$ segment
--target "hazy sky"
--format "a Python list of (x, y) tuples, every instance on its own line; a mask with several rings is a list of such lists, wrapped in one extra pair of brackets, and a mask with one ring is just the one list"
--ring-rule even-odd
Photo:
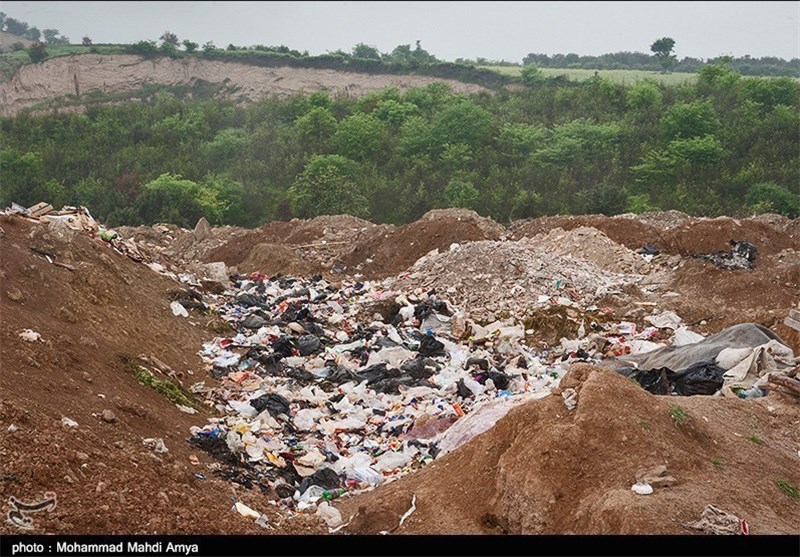
[(166, 29), (201, 44), (211, 39), (219, 48), (231, 43), (244, 46), (258, 44), (287, 46), (317, 54), (340, 49), (349, 51), (355, 43), (365, 42), (386, 53), (399, 44), (412, 44), (419, 39), (425, 49), (443, 60), (480, 57), (520, 62), (528, 52), (592, 55), (622, 51), (649, 52), (649, 45), (662, 35), (674, 38), (678, 57), (710, 58), (725, 54), (737, 56), (800, 58), (800, 2), (582, 2), (574, 1), (552, 2), (279, 2), (42, 2), (2, 1), (0, 10), (41, 29), (56, 28), (76, 43), (86, 34), (95, 42), (125, 43), (144, 39), (156, 40)]

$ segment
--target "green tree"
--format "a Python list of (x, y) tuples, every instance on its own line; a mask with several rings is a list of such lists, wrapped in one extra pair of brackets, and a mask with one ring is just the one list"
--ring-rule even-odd
[(29, 39), (35, 41), (39, 41), (42, 35), (41, 31), (36, 27), (29, 27), (24, 36)]
[(637, 83), (627, 90), (627, 94), (626, 103), (628, 107), (636, 111), (644, 112), (653, 110), (658, 108), (662, 105), (663, 99), (663, 95), (657, 84), (652, 81), (646, 80)]
[(48, 54), (45, 48), (45, 43), (37, 42), (27, 49), (27, 52), (32, 62), (37, 63), (42, 61), (46, 59)]
[(382, 121), (372, 115), (362, 114), (356, 114), (339, 123), (332, 140), (334, 147), (339, 154), (356, 161), (365, 161), (378, 155), (382, 152), (387, 132), (386, 128)]
[(450, 104), (436, 115), (431, 123), (430, 136), (433, 148), (438, 153), (448, 144), (462, 143), (474, 147), (488, 143), (491, 139), (492, 116), (488, 111), (471, 101), (465, 99)]
[(355, 58), (370, 59), (377, 60), (381, 60), (381, 54), (377, 48), (373, 46), (362, 43), (357, 43), (352, 49), (352, 56)]
[(661, 122), (662, 132), (667, 139), (699, 137), (715, 133), (721, 126), (711, 101), (697, 101), (673, 105), (667, 110)]
[(366, 218), (370, 215), (368, 196), (359, 167), (356, 162), (339, 155), (316, 155), (311, 158), (303, 171), (296, 179), (287, 192), (295, 215), (306, 218), (327, 214), (348, 214)]
[(8, 16), (5, 20), (5, 30), (6, 32), (23, 38), (29, 27), (27, 23), (20, 21), (14, 18), (8, 18)]
[(663, 69), (663, 73), (667, 73), (671, 69), (675, 62), (676, 57), (673, 54), (675, 42), (672, 38), (664, 37), (651, 44), (650, 48), (658, 60)]
[(530, 87), (537, 85), (545, 81), (544, 75), (539, 68), (532, 64), (525, 64), (521, 70), (520, 75), (520, 79), (522, 83)]
[(479, 195), (479, 191), (475, 188), (473, 184), (465, 180), (458, 178), (453, 178), (448, 183), (444, 190), (444, 199), (447, 207), (454, 207), (472, 209), (476, 209), (478, 205)]
[(745, 198), (745, 201), (752, 212), (757, 213), (777, 213), (782, 214), (790, 218), (795, 218), (800, 216), (800, 193), (791, 191), (787, 188), (772, 182), (754, 184), (749, 190)]
[(324, 149), (328, 141), (336, 131), (337, 126), (337, 122), (330, 109), (318, 106), (313, 108), (294, 122), (293, 127), (298, 136), (308, 147), (312, 151), (318, 152)]
[(150, 224), (158, 222), (171, 222), (184, 227), (193, 227), (200, 218), (205, 216), (211, 223), (220, 223), (222, 217), (228, 208), (228, 204), (223, 201), (218, 191), (203, 184), (199, 184), (193, 181), (184, 179), (179, 175), (164, 173), (154, 180), (145, 184), (136, 199), (136, 208), (139, 215), (144, 222)]
[(195, 42), (185, 39), (182, 43), (186, 51), (192, 53), (190, 52), (195, 52), (199, 45)]

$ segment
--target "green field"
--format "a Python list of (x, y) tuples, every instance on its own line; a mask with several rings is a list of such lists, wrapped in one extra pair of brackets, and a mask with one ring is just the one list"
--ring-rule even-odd
[[(617, 82), (630, 84), (647, 79), (654, 80), (665, 85), (679, 85), (687, 83), (694, 83), (697, 74), (691, 73), (674, 73), (664, 74), (655, 71), (635, 70), (606, 70), (574, 69), (540, 68), (542, 74), (549, 77), (565, 76), (572, 81), (582, 81), (590, 79), (596, 74), (600, 77)], [(483, 68), (489, 69), (505, 75), (516, 76), (520, 74), (521, 66), (484, 66)]]

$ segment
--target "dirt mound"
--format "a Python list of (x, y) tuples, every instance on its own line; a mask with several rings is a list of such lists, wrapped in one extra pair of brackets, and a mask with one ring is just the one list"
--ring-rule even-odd
[(320, 90), (328, 91), (333, 96), (340, 94), (358, 96), (392, 87), (402, 90), (412, 87), (423, 87), (434, 82), (444, 82), (452, 87), (453, 92), (470, 93), (486, 91), (485, 87), (449, 79), (416, 75), (381, 75), (320, 69), (281, 67), (262, 67), (235, 62), (208, 60), (198, 57), (175, 59), (167, 57), (148, 59), (134, 55), (110, 55), (86, 54), (53, 58), (38, 64), (25, 65), (16, 72), (11, 81), (0, 84), (0, 116), (11, 116), (44, 100), (72, 95), (78, 97), (96, 89), (109, 94), (135, 90), (150, 84), (177, 85), (193, 85), (199, 83), (224, 84), (221, 96), (244, 102), (254, 102), (266, 96), (286, 97), (296, 93), (309, 93)]
[[(491, 429), (421, 471), (358, 498), (341, 500), (337, 505), (344, 519), (354, 516), (345, 532), (371, 534), (387, 531), (397, 534), (564, 534), (690, 534), (684, 523), (697, 521), (704, 507), (711, 503), (746, 520), (753, 534), (797, 534), (800, 530), (794, 518), (800, 505), (776, 484), (782, 479), (798, 486), (797, 451), (800, 436), (795, 426), (800, 410), (775, 395), (753, 401), (728, 398), (653, 396), (622, 376), (587, 365), (578, 365), (562, 380), (562, 387), (571, 386), (578, 391), (576, 409), (568, 411), (561, 396), (555, 395), (515, 407)], [(663, 465), (677, 483), (668, 488), (656, 488), (652, 495), (642, 496), (630, 491), (639, 473)], [(400, 518), (410, 507), (414, 495), (416, 510), (399, 526)]]
[[(216, 383), (207, 375), (196, 350), (220, 322), (193, 309), (188, 318), (173, 316), (169, 300), (183, 286), (112, 250), (106, 243), (69, 229), (14, 217), (0, 217), (0, 315), (0, 391), (4, 402), (0, 407), (0, 446), (4, 447), (0, 468), (0, 498), (5, 501), (12, 496), (29, 503), (40, 500), (44, 491), (56, 491), (59, 503), (53, 512), (34, 515), (34, 533), (113, 533), (220, 532), (265, 533), (259, 526), (231, 511), (231, 494), (270, 515), (276, 522), (281, 519), (257, 492), (234, 489), (207, 469), (210, 460), (187, 444), (190, 427), (212, 412), (200, 403), (194, 416), (180, 411), (169, 397), (180, 392), (193, 401), (189, 388), (194, 382)], [(157, 381), (145, 386), (137, 376), (139, 355), (157, 359), (165, 372), (147, 364)], [(161, 438), (170, 452), (158, 454), (144, 446), (143, 438)], [(29, 329), (40, 335), (40, 340), (25, 341), (19, 334)], [(16, 528), (4, 522), (0, 532), (19, 533)], [(61, 425), (65, 417), (78, 423), (75, 429)], [(200, 459), (200, 465), (189, 464), (192, 453)], [(305, 531), (301, 521), (287, 527)]]
[(648, 273), (652, 267), (640, 256), (629, 249), (611, 240), (604, 234), (598, 230), (590, 227), (580, 227), (566, 232), (560, 228), (556, 228), (545, 234), (540, 234), (529, 239), (539, 249), (558, 254), (592, 262), (602, 269), (618, 273), (634, 273), (641, 274)]
[(309, 260), (298, 257), (291, 248), (280, 244), (260, 243), (250, 249), (247, 256), (237, 267), (239, 272), (246, 273), (257, 272), (267, 275), (274, 275), (278, 274), (306, 276), (314, 274), (322, 270), (320, 266)]
[(396, 279), (387, 279), (394, 289), (419, 287), (433, 289), (461, 307), (478, 321), (490, 321), (510, 315), (523, 318), (531, 308), (540, 304), (540, 298), (563, 297), (587, 305), (613, 292), (620, 292), (623, 288), (634, 285), (642, 279), (641, 275), (623, 274), (604, 270), (591, 261), (558, 255), (550, 243), (541, 247), (539, 240), (527, 238), (519, 241), (474, 241), (426, 255)]
[(788, 248), (800, 249), (799, 238), (796, 232), (784, 231), (783, 226), (789, 227), (788, 222), (778, 227), (762, 218), (744, 219), (734, 219), (729, 217), (707, 218), (691, 218), (677, 212), (668, 212), (608, 217), (600, 215), (576, 216), (551, 216), (522, 221), (516, 221), (509, 226), (512, 238), (530, 237), (547, 232), (555, 228), (561, 228), (567, 231), (582, 227), (592, 227), (601, 231), (613, 241), (635, 250), (647, 244), (652, 244), (661, 251), (668, 254), (695, 255), (730, 250), (729, 240), (747, 241), (757, 246), (759, 255), (771, 255)]
[(420, 220), (398, 227), (391, 227), (371, 234), (369, 238), (357, 244), (350, 253), (342, 257), (342, 262), (349, 268), (361, 274), (368, 279), (377, 279), (392, 276), (405, 270), (421, 257), (435, 249), (448, 250), (451, 244), (484, 240), (498, 240), (505, 234), (505, 229), (490, 219), (482, 218), (473, 211), (457, 210), (428, 211)]
[[(246, 272), (257, 271), (265, 273), (302, 274), (318, 272), (330, 276), (332, 267), (347, 253), (352, 249), (353, 244), (373, 236), (390, 227), (386, 225), (378, 225), (365, 220), (347, 215), (318, 216), (310, 220), (277, 221), (268, 223), (256, 230), (239, 235), (207, 251), (201, 258), (205, 262), (222, 261), (229, 266), (235, 266)], [(259, 248), (258, 253), (252, 253), (260, 244), (283, 245), (279, 260), (269, 261), (267, 248)], [(267, 265), (260, 269), (258, 265)]]

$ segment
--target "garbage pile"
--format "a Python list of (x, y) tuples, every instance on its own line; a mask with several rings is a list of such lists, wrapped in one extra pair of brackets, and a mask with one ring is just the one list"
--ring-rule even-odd
[(190, 387), (225, 415), (202, 427), (193, 427), (190, 442), (221, 460), (214, 473), (224, 478), (276, 494), (282, 506), (304, 510), (322, 498), (331, 499), (347, 491), (356, 492), (369, 489), (420, 468), (437, 456), (444, 446), (446, 453), (490, 427), (515, 404), (547, 395), (565, 373), (567, 363), (546, 361), (523, 343), (524, 329), (508, 321), (481, 326), (471, 322), (435, 291), (420, 289), (400, 294), (379, 283), (346, 282), (338, 290), (317, 275), (308, 279), (274, 278), (253, 274), (236, 277), (225, 294), (207, 297), (212, 307), (239, 332), (235, 336), (206, 343), (201, 353), (221, 387), (208, 388), (201, 382)]
[[(80, 232), (101, 239), (119, 253), (124, 255), (137, 262), (144, 262), (148, 260), (139, 249), (135, 241), (129, 238), (124, 240), (117, 232), (101, 226), (94, 218), (86, 207), (65, 206), (57, 212), (49, 203), (41, 202), (31, 207), (26, 208), (16, 203), (5, 209), (1, 214), (10, 215), (17, 215), (38, 221), (46, 222), (57, 235), (63, 236), (67, 230)], [(52, 263), (69, 268), (72, 266), (54, 261), (55, 257), (52, 253), (40, 253)]]
[[(399, 275), (392, 284), (398, 289), (411, 288), (416, 285), (444, 292), (456, 303), (469, 308), (470, 315), (477, 320), (494, 320), (503, 313), (522, 319), (531, 308), (547, 305), (552, 298), (561, 299), (561, 304), (574, 307), (587, 306), (609, 294), (620, 294), (624, 287), (640, 283), (644, 279), (642, 274), (616, 272), (604, 269), (592, 262), (557, 253), (549, 242), (542, 242), (538, 239), (524, 238), (518, 241), (477, 241), (466, 244), (452, 244), (447, 252), (435, 250), (418, 260), (406, 273)], [(640, 259), (646, 265), (645, 259), (604, 237), (608, 242), (626, 252), (628, 257)]]

